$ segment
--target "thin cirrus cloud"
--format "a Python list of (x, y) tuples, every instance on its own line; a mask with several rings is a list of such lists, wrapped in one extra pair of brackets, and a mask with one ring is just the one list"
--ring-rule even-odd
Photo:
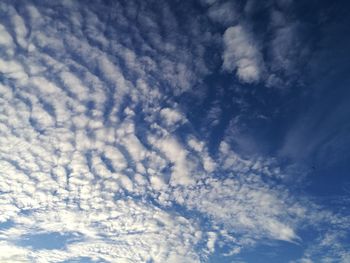
[[(224, 138), (220, 143), (217, 154), (212, 154), (206, 142), (194, 130), (186, 114), (175, 99), (186, 94), (210, 72), (205, 59), (205, 49), (211, 39), (202, 40), (203, 29), (194, 21), (189, 30), (184, 30), (168, 2), (157, 7), (137, 2), (107, 4), (102, 2), (88, 4), (74, 1), (64, 1), (60, 3), (31, 1), (24, 3), (4, 1), (0, 7), (3, 15), (0, 22), (1, 77), (0, 164), (0, 261), (5, 262), (66, 262), (90, 260), (98, 262), (206, 262), (219, 249), (226, 249), (228, 257), (238, 255), (240, 251), (259, 244), (260, 240), (277, 240), (295, 243), (302, 242), (297, 230), (315, 215), (315, 209), (308, 208), (309, 201), (300, 201), (282, 186), (276, 186), (273, 182), (280, 177), (278, 167), (267, 159), (245, 159), (233, 150)], [(259, 50), (250, 34), (242, 25), (228, 27), (224, 33), (223, 68), (230, 71), (236, 70), (240, 81), (251, 83), (259, 81), (264, 74), (264, 63)], [(45, 247), (45, 237), (61, 239), (62, 246)], [(327, 214), (335, 222), (338, 215)], [(210, 15), (216, 17), (221, 11), (217, 10)], [(206, 22), (207, 16), (197, 13)]]

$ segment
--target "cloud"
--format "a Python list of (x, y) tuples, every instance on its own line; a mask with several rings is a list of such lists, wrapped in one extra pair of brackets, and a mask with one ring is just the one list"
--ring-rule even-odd
[(23, 262), (28, 262), (28, 257), (29, 251), (23, 248), (17, 247), (16, 246), (3, 241), (1, 241), (0, 246), (0, 250), (1, 254), (0, 258), (2, 262), (12, 262), (16, 263)]
[[(300, 73), (305, 65), (305, 61), (311, 56), (310, 41), (305, 35), (308, 30), (306, 23), (298, 19), (293, 1), (266, 1), (263, 3), (253, 0), (247, 1), (243, 9), (245, 12), (240, 12), (241, 7), (233, 4), (229, 1), (218, 2), (208, 7), (208, 16), (210, 20), (225, 28), (223, 36), (222, 68), (226, 71), (231, 72), (236, 72), (236, 76), (244, 83), (263, 83), (268, 87), (279, 87), (277, 88), (289, 87), (293, 82), (299, 85), (304, 82)], [(255, 19), (258, 17), (262, 19)]]
[(236, 70), (237, 77), (244, 82), (251, 83), (258, 82), (262, 77), (264, 73), (264, 64), (261, 53), (252, 38), (244, 27), (239, 25), (227, 28), (224, 34), (223, 38), (224, 42), (223, 65), (223, 69), (232, 72)]
[(217, 237), (216, 233), (214, 232), (208, 232), (208, 236), (209, 236), (207, 243), (207, 247), (210, 252), (213, 253), (215, 250), (215, 245)]
[(179, 112), (174, 109), (168, 108), (163, 108), (160, 112), (160, 114), (166, 124), (166, 125), (171, 126), (176, 125), (174, 124), (180, 123), (184, 121), (184, 117)]
[(236, 9), (232, 2), (225, 2), (227, 3), (216, 4), (210, 7), (208, 11), (208, 16), (214, 21), (222, 24), (227, 26), (232, 24), (233, 23), (237, 20), (238, 14), (236, 13)]
[(163, 153), (173, 166), (171, 169), (171, 173), (170, 184), (174, 185), (181, 184), (185, 185), (190, 184), (194, 182), (190, 172), (191, 168), (191, 164), (187, 161), (187, 157), (188, 153), (179, 143), (176, 139), (170, 136), (167, 136), (162, 138), (158, 138), (150, 137), (149, 140), (151, 144), (152, 144)]
[[(192, 13), (179, 19), (170, 2), (163, 2), (158, 9), (145, 3), (129, 1), (126, 6), (116, 1), (112, 3), (84, 4), (80, 2), (64, 1), (60, 3), (45, 3), (29, 2), (19, 6), (15, 3), (3, 3), (4, 17), (0, 19), (1, 47), (5, 55), (0, 60), (1, 83), (0, 88), (0, 104), (2, 111), (0, 119), (0, 239), (1, 261), (22, 262), (57, 262), (89, 259), (97, 261), (118, 262), (204, 262), (220, 248), (232, 256), (264, 239), (274, 239), (294, 242), (299, 239), (298, 231), (307, 209), (282, 186), (276, 186), (273, 180), (279, 179), (280, 171), (269, 158), (253, 159), (242, 158), (226, 140), (219, 142), (219, 151), (213, 152), (207, 140), (201, 136), (178, 101), (190, 94), (209, 72), (204, 55), (207, 43), (204, 37), (207, 31), (193, 21)], [(242, 82), (253, 83), (263, 79), (265, 67), (259, 49), (246, 27), (239, 25), (228, 28), (224, 35), (225, 47), (223, 69), (236, 72)], [(36, 244), (35, 236), (68, 236), (62, 247), (49, 249)], [(214, 104), (210, 114), (213, 123), (220, 116), (221, 110)], [(217, 20), (223, 10), (214, 6), (210, 13)], [(199, 20), (206, 16), (196, 12)]]
[(3, 36), (0, 41), (0, 43), (2, 46), (9, 47), (13, 47), (14, 45), (12, 37), (8, 32), (4, 26), (2, 25), (0, 25), (0, 31), (2, 36)]

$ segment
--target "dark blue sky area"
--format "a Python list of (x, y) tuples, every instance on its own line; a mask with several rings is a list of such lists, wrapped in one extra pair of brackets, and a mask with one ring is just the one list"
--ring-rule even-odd
[[(232, 118), (239, 118), (239, 130), (236, 138), (232, 138), (237, 150), (247, 155), (266, 154), (278, 157), (285, 163), (300, 166), (308, 175), (306, 187), (315, 194), (347, 194), (343, 186), (348, 182), (347, 161), (349, 157), (350, 109), (349, 105), (350, 97), (348, 72), (350, 68), (349, 45), (350, 45), (349, 18), (346, 14), (350, 7), (343, 1), (330, 2), (326, 1), (311, 1), (301, 3), (296, 1), (290, 16), (298, 19), (298, 42), (294, 48), (302, 48), (302, 51), (294, 50), (299, 57), (295, 57), (295, 69), (289, 81), (275, 88), (268, 88), (261, 84), (251, 85), (243, 85), (236, 80), (234, 76), (220, 71), (210, 75), (198, 89), (204, 88), (206, 91), (199, 101), (196, 92), (192, 99), (185, 96), (178, 101), (186, 108), (189, 117), (198, 129), (204, 129), (208, 124), (207, 116), (211, 108), (207, 105), (216, 105), (221, 118), (218, 122), (209, 132), (208, 139), (214, 150), (226, 132), (230, 133), (229, 123)], [(269, 34), (265, 35), (269, 16), (269, 6), (262, 5), (255, 14), (252, 20), (256, 33), (264, 38), (268, 38)], [(214, 58), (217, 50), (212, 50)]]

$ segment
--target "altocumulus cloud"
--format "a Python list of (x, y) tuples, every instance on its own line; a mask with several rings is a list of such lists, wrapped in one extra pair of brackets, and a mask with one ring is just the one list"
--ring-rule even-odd
[[(213, 70), (206, 58), (207, 47), (218, 42), (217, 38), (223, 37), (224, 46), (222, 68), (236, 72), (241, 82), (259, 82), (267, 72), (260, 50), (253, 37), (244, 26), (234, 24), (221, 7), (213, 7), (207, 12), (184, 15), (182, 23), (177, 17), (180, 10), (173, 10), (173, 5), (167, 2), (148, 4), (144, 1), (13, 1), (2, 1), (0, 5), (0, 70), (1, 74), (0, 91), (0, 262), (66, 262), (90, 260), (98, 262), (207, 262), (217, 248), (225, 249), (228, 256), (237, 255), (246, 248), (253, 247), (263, 240), (278, 240), (297, 243), (302, 241), (297, 230), (312, 222), (330, 220), (339, 227), (338, 232), (350, 225), (348, 221), (294, 196), (283, 186), (276, 183), (283, 175), (276, 163), (269, 158), (245, 159), (233, 150), (225, 137), (221, 142), (216, 153), (212, 152), (204, 139), (195, 131), (185, 112), (177, 102), (177, 98), (192, 91)], [(200, 23), (211, 23), (210, 19), (218, 20), (228, 27), (222, 36), (208, 30)], [(61, 238), (61, 246), (47, 247), (42, 243), (55, 241), (40, 240), (44, 235)], [(329, 244), (337, 241), (341, 235), (329, 233)], [(343, 248), (337, 247), (344, 257), (346, 253)]]

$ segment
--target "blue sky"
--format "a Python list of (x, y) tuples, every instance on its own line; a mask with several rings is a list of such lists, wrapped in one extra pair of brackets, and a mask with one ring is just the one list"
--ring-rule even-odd
[(350, 77), (350, 37), (349, 4), (344, 1), (238, 0), (140, 1), (136, 0), (98, 1), (3, 0), (0, 4), (0, 262), (127, 262), (170, 263), (208, 262), (287, 263), (350, 262), (350, 183), (349, 179), (350, 135)]

